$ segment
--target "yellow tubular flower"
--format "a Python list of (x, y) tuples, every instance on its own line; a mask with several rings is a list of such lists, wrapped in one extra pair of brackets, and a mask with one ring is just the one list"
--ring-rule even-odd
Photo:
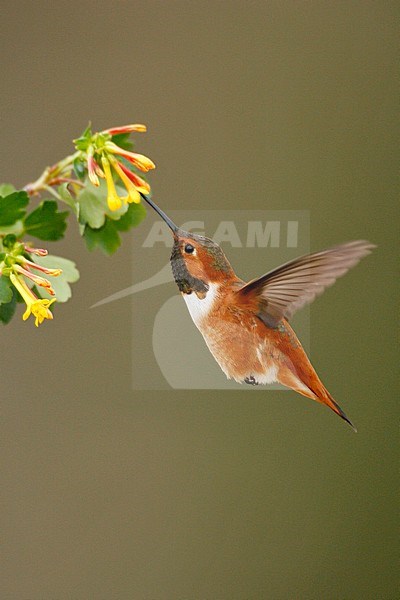
[(106, 180), (108, 193), (107, 198), (107, 202), (110, 209), (112, 211), (118, 210), (122, 206), (122, 202), (116, 191), (115, 186), (111, 172), (109, 160), (106, 157), (102, 156), (101, 160)]
[(114, 169), (115, 170), (127, 189), (128, 195), (126, 199), (129, 203), (133, 202), (136, 203), (140, 203), (141, 199), (140, 195), (138, 191), (132, 182), (127, 176), (121, 168), (117, 160), (113, 157), (109, 155), (109, 159)]
[(53, 319), (53, 316), (49, 308), (56, 300), (55, 298), (51, 300), (45, 299), (40, 299), (35, 296), (22, 279), (13, 273), (10, 274), (10, 279), (12, 283), (19, 292), (24, 300), (27, 306), (25, 313), (23, 315), (23, 321), (27, 320), (31, 314), (35, 317), (35, 324), (37, 328), (45, 319)]
[(46, 319), (53, 319), (53, 316), (51, 312), (48, 307), (57, 300), (55, 298), (51, 300), (45, 299), (38, 299), (29, 307), (27, 309), (23, 316), (23, 320), (25, 320), (32, 314), (35, 318), (35, 326), (37, 327)]
[(16, 288), (19, 292), (27, 305), (28, 306), (37, 299), (33, 293), (28, 287), (22, 279), (13, 273), (10, 274), (10, 279), (12, 283)]

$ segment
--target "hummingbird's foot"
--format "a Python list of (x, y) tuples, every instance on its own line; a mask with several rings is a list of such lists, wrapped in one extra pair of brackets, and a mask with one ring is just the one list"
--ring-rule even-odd
[(244, 379), (244, 383), (251, 385), (258, 385), (258, 380), (257, 382), (254, 376), (249, 376), (251, 377), (247, 377)]

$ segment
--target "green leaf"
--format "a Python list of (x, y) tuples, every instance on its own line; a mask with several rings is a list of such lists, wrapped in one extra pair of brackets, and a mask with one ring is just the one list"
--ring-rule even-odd
[(12, 285), (9, 277), (4, 276), (0, 276), (0, 304), (5, 304), (9, 303), (12, 299), (13, 295), (12, 289)]
[(0, 304), (0, 321), (4, 324), (8, 324), (11, 320), (14, 315), (16, 308), (17, 302), (15, 289), (11, 287), (11, 292), (12, 296), (10, 301), (8, 303)]
[(84, 180), (86, 173), (86, 164), (84, 160), (79, 157), (74, 160), (73, 164), (73, 168), (76, 175), (80, 180)]
[(88, 125), (82, 134), (77, 138), (73, 140), (74, 143), (77, 150), (79, 150), (86, 151), (92, 136), (91, 124), (90, 121)]
[(4, 235), (12, 233), (19, 237), (24, 233), (23, 221), (21, 220), (17, 220), (13, 225), (7, 226), (1, 226), (0, 228), (2, 236), (3, 235)]
[(57, 191), (59, 195), (66, 204), (70, 207), (77, 218), (79, 218), (79, 204), (76, 199), (69, 190), (69, 183), (64, 183), (58, 187)]
[(31, 213), (25, 218), (25, 230), (28, 234), (45, 241), (51, 240), (53, 241), (61, 239), (63, 236), (67, 225), (65, 221), (69, 213), (68, 211), (64, 212), (58, 212), (58, 207), (57, 202), (50, 200), (45, 200)]
[(113, 254), (119, 247), (121, 243), (120, 237), (116, 228), (115, 222), (111, 220), (107, 216), (105, 223), (101, 228), (95, 229), (92, 228), (87, 224), (84, 231), (84, 238), (89, 251), (99, 247), (105, 254), (109, 255)]
[(77, 199), (79, 206), (79, 219), (81, 223), (86, 224), (93, 228), (100, 228), (105, 222), (105, 217), (106, 203), (103, 196), (104, 196), (100, 188), (95, 188), (91, 189), (88, 184), (78, 195)]
[(133, 227), (138, 226), (144, 219), (146, 215), (146, 209), (142, 203), (138, 204), (133, 203), (129, 205), (127, 212), (117, 221), (115, 221), (115, 227), (120, 231), (127, 231)]
[(125, 150), (131, 151), (133, 149), (134, 145), (133, 141), (130, 138), (130, 132), (126, 132), (128, 133), (115, 134), (117, 135), (112, 136), (112, 142), (114, 143), (121, 148)]
[[(91, 228), (98, 229), (104, 225), (106, 216), (113, 220), (117, 220), (128, 211), (128, 204), (123, 203), (120, 209), (116, 211), (111, 211), (108, 206), (107, 201), (107, 186), (105, 182), (101, 180), (99, 188), (94, 186), (86, 179), (86, 187), (78, 194), (77, 199), (79, 203), (79, 219), (82, 224), (88, 224)], [(122, 197), (126, 194), (126, 190), (116, 185), (117, 193)]]
[(4, 183), (0, 184), (0, 196), (4, 197), (16, 191), (16, 188), (11, 184), (7, 183)]
[[(62, 273), (58, 276), (54, 277), (44, 275), (50, 282), (54, 290), (58, 302), (65, 302), (72, 296), (71, 288), (69, 284), (78, 281), (80, 275), (76, 267), (75, 263), (68, 259), (52, 255), (48, 255), (43, 257), (39, 256), (35, 257), (35, 262), (48, 268), (58, 268), (62, 269)], [(39, 293), (42, 298), (52, 299), (54, 297), (46, 292), (44, 288), (39, 288)]]
[(16, 191), (4, 197), (0, 197), (0, 226), (10, 226), (15, 224), (19, 220), (23, 218), (26, 212), (25, 208), (29, 202), (29, 197), (25, 191)]
[(92, 130), (91, 123), (89, 120), (89, 122), (83, 133), (82, 132), (81, 137), (90, 138), (92, 135)]

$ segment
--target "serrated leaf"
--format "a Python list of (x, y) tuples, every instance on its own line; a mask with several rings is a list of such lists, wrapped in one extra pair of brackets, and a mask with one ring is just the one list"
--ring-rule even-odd
[(8, 324), (11, 320), (14, 315), (16, 308), (17, 302), (16, 293), (13, 287), (11, 290), (12, 295), (11, 299), (8, 303), (0, 304), (0, 321), (4, 324)]
[(133, 203), (129, 205), (127, 212), (118, 220), (114, 223), (118, 231), (127, 231), (133, 227), (138, 226), (144, 219), (146, 215), (146, 209), (142, 203), (138, 204)]
[[(83, 224), (87, 224), (94, 229), (98, 229), (104, 225), (106, 216), (113, 220), (118, 220), (122, 215), (126, 213), (128, 209), (128, 205), (123, 202), (120, 209), (116, 211), (111, 211), (108, 206), (107, 201), (107, 184), (102, 180), (99, 187), (94, 187), (87, 179), (86, 186), (78, 195), (80, 222)], [(126, 195), (126, 191), (118, 186), (116, 186), (117, 193), (122, 197)]]
[(68, 211), (64, 212), (59, 212), (57, 202), (52, 200), (44, 200), (35, 210), (26, 217), (24, 222), (26, 233), (41, 240), (47, 241), (51, 240), (53, 241), (61, 239), (63, 236), (67, 225), (65, 221), (69, 213)]
[(120, 238), (114, 222), (107, 217), (104, 225), (100, 228), (94, 229), (87, 225), (84, 231), (84, 238), (89, 250), (93, 250), (98, 246), (106, 255), (111, 255), (118, 249), (121, 244)]
[(25, 208), (29, 202), (29, 197), (25, 191), (17, 191), (0, 198), (0, 226), (13, 226), (17, 221), (22, 219), (26, 213)]
[(100, 188), (91, 189), (88, 186), (80, 192), (77, 198), (79, 206), (79, 219), (81, 223), (86, 224), (93, 228), (100, 228), (105, 223), (105, 217), (106, 203), (104, 202), (103, 195)]
[(4, 183), (0, 184), (0, 196), (4, 197), (16, 191), (16, 188), (11, 184), (7, 183)]
[[(58, 302), (65, 302), (72, 296), (71, 288), (69, 284), (78, 281), (80, 276), (78, 271), (74, 262), (65, 258), (52, 255), (48, 255), (43, 257), (39, 256), (35, 256), (35, 262), (48, 268), (58, 268), (62, 269), (62, 273), (58, 276), (55, 277), (42, 275), (49, 280), (55, 292), (55, 296)], [(50, 299), (54, 297), (47, 293), (43, 287), (38, 290), (41, 297)]]
[(0, 304), (5, 304), (9, 303), (12, 299), (13, 295), (12, 289), (12, 285), (9, 277), (4, 276), (0, 276)]

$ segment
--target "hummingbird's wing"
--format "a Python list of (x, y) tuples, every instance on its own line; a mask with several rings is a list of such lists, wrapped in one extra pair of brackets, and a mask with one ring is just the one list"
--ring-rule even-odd
[(311, 302), (327, 288), (354, 266), (365, 256), (369, 254), (375, 246), (367, 241), (360, 240), (343, 244), (330, 249), (297, 258), (244, 285), (237, 291), (244, 299), (249, 296), (257, 297), (259, 301), (260, 311), (259, 315), (266, 324), (272, 327), (276, 326), (282, 318), (290, 319), (295, 312), (306, 304)]

